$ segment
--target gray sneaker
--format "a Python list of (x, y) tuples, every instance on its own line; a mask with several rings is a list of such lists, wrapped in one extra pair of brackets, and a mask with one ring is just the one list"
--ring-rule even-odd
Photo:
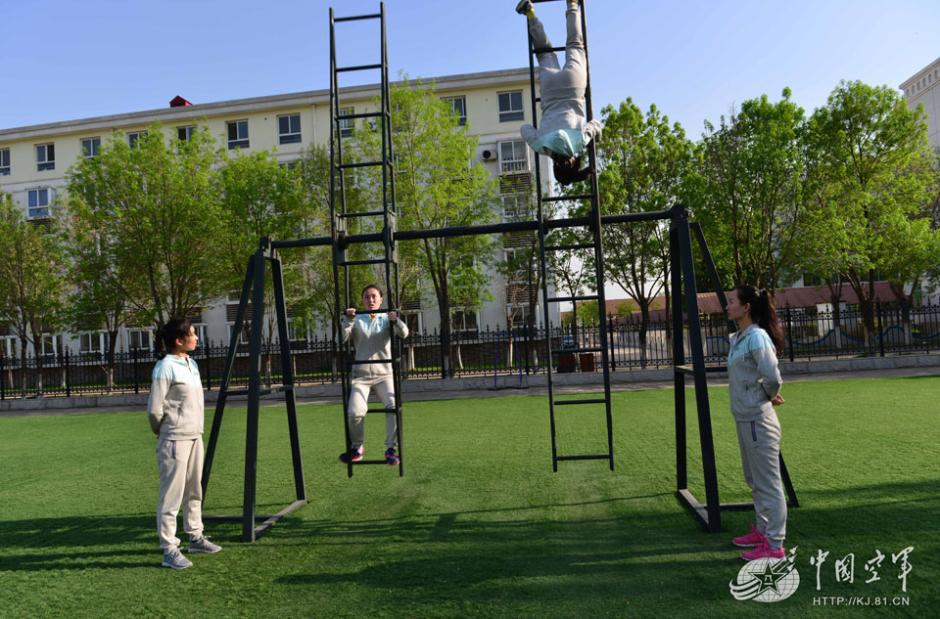
[(177, 570), (187, 569), (193, 565), (191, 561), (184, 556), (178, 548), (174, 548), (164, 552), (162, 566)]
[(219, 552), (222, 550), (221, 546), (213, 543), (205, 536), (200, 537), (195, 539), (191, 539), (188, 548), (188, 552), (193, 553), (201, 553), (214, 554)]

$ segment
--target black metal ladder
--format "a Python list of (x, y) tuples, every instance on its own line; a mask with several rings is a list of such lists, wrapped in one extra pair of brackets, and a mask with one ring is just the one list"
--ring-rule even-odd
[[(376, 362), (351, 359), (349, 342), (343, 341), (339, 323), (340, 316), (352, 303), (350, 268), (360, 266), (383, 266), (387, 309), (372, 313), (384, 313), (399, 307), (399, 280), (398, 253), (394, 238), (398, 214), (395, 197), (385, 12), (384, 3), (380, 3), (379, 13), (344, 17), (336, 17), (330, 8), (330, 203), (335, 312), (334, 332), (339, 344), (336, 351), (337, 365), (340, 369), (343, 398), (342, 412), (347, 454), (352, 448), (347, 418), (353, 367)], [(380, 23), (380, 63), (338, 67), (336, 53), (336, 23), (377, 19)], [(338, 79), (340, 73), (380, 70), (380, 110), (373, 112), (342, 114)], [(346, 162), (343, 155), (343, 122), (369, 118), (381, 132), (382, 150), (379, 160)], [(348, 211), (346, 197), (346, 170), (381, 167), (382, 210)], [(381, 240), (383, 251), (382, 258), (355, 259), (348, 256), (346, 238), (351, 221), (357, 227), (380, 217), (382, 224)], [(392, 331), (392, 361), (395, 408), (368, 408), (367, 414), (395, 415), (397, 424), (398, 470), (400, 476), (404, 475), (404, 454), (402, 430), (401, 342)], [(351, 478), (356, 465), (388, 464), (385, 459), (364, 459), (355, 463), (347, 462), (347, 474)], [(356, 310), (358, 314), (370, 310)]]
[[(539, 253), (539, 261), (541, 273), (544, 323), (547, 354), (547, 380), (549, 404), (553, 471), (557, 471), (559, 461), (590, 460), (608, 460), (610, 470), (614, 469), (608, 334), (606, 322), (606, 300), (604, 290), (604, 260), (600, 204), (597, 180), (595, 141), (588, 144), (590, 176), (590, 193), (567, 196), (542, 196), (540, 156), (536, 152), (535, 159)], [(556, 429), (556, 406), (566, 407), (604, 404), (607, 434), (607, 454), (558, 455)], [(549, 296), (546, 268), (546, 252), (568, 251), (573, 249), (592, 249), (594, 256), (594, 293), (574, 296)], [(603, 397), (556, 399), (552, 370), (555, 359), (562, 354), (593, 354), (600, 353), (603, 376)], [(577, 316), (577, 304), (592, 301), (597, 303), (600, 346), (565, 349), (553, 347), (550, 311), (552, 304), (571, 302), (573, 315)], [(543, 208), (543, 203), (552, 202), (589, 200), (591, 206), (588, 217), (588, 226), (592, 237), (590, 243), (551, 245), (546, 240), (548, 219)], [(564, 51), (564, 46), (536, 50), (527, 25), (532, 115), (532, 125), (537, 127), (540, 98), (536, 94), (537, 54)], [(587, 78), (585, 97), (587, 122), (593, 119), (588, 48), (584, 2), (580, 0), (580, 14)], [(559, 0), (533, 0), (540, 3)]]

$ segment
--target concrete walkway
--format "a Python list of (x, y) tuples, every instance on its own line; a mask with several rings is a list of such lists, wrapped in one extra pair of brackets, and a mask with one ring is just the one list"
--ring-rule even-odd
[[(547, 392), (543, 376), (531, 376), (526, 387), (518, 388), (518, 377), (511, 377), (514, 386), (493, 388), (491, 379), (483, 379), (490, 384), (487, 388), (476, 384), (459, 386), (459, 381), (414, 381), (404, 383), (405, 402), (520, 396), (545, 396)], [(816, 373), (786, 372), (787, 366), (782, 364), (785, 383), (827, 380), (862, 380), (875, 378), (940, 376), (940, 366), (890, 368), (862, 370), (848, 370)], [(0, 410), (0, 417), (47, 416), (134, 412), (142, 414), (146, 408), (146, 395), (142, 401), (92, 407), (48, 408), (25, 410)], [(671, 389), (673, 384), (671, 376), (654, 376), (647, 380), (620, 380), (633, 372), (622, 372), (611, 374), (613, 391), (633, 391), (651, 389)], [(303, 394), (308, 391), (318, 392), (298, 396), (298, 404), (338, 404), (340, 400), (337, 384), (297, 390)], [(599, 391), (601, 386), (597, 381), (576, 384), (556, 385), (556, 393), (582, 393)], [(720, 373), (709, 373), (709, 387), (727, 387), (726, 377)], [(278, 396), (268, 396), (262, 400), (262, 407), (283, 406), (283, 400)], [(244, 408), (245, 397), (229, 399), (228, 407)], [(411, 389), (422, 383), (427, 383), (441, 387), (440, 383), (448, 383), (447, 388), (429, 389)], [(211, 401), (207, 401), (207, 412), (213, 409), (214, 396)], [(687, 388), (692, 388), (692, 381), (688, 377), (686, 381)], [(671, 374), (671, 369), (651, 372)], [(600, 378), (600, 374), (576, 376)]]

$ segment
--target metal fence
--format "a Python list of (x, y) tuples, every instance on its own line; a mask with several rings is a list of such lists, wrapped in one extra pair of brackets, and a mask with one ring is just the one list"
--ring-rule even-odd
[[(837, 316), (810, 308), (784, 308), (777, 311), (786, 336), (784, 358), (804, 360), (940, 352), (940, 305), (912, 309), (906, 318), (898, 307), (878, 306), (875, 313), (875, 332), (866, 338), (862, 316), (856, 309), (842, 310)], [(548, 358), (543, 329), (516, 328), (511, 331), (487, 329), (452, 333), (449, 372), (444, 371), (442, 342), (439, 333), (414, 333), (402, 344), (404, 378), (413, 380), (449, 377), (528, 375), (544, 373)], [(66, 349), (61, 355), (21, 358), (0, 357), (0, 399), (116, 393), (147, 393), (155, 358), (148, 350), (116, 354), (112, 365), (103, 354), (76, 354)], [(615, 371), (668, 367), (672, 362), (668, 319), (652, 320), (643, 335), (639, 320), (612, 316), (608, 317), (610, 370)], [(297, 384), (323, 384), (340, 380), (334, 364), (334, 347), (330, 340), (318, 339), (291, 342), (291, 358)], [(729, 323), (721, 316), (702, 316), (706, 363), (722, 365), (728, 352)], [(194, 352), (206, 390), (217, 390), (224, 367), (228, 347), (209, 345)], [(571, 325), (551, 330), (552, 348), (586, 348), (600, 345), (599, 331), (596, 326)], [(553, 360), (555, 372), (592, 372), (600, 370), (600, 354), (560, 354)], [(265, 346), (261, 371), (266, 381), (274, 385), (282, 379), (278, 344)], [(232, 385), (247, 385), (247, 344), (237, 354)]]

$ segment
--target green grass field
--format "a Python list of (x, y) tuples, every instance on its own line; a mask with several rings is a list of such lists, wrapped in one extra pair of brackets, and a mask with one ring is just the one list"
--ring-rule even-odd
[[(335, 458), (344, 446), (339, 406), (302, 406), (300, 424), (310, 504), (277, 525), (254, 545), (241, 544), (236, 524), (210, 525), (208, 533), (225, 548), (220, 555), (194, 556), (195, 568), (178, 573), (161, 567), (154, 525), (157, 482), (153, 440), (143, 413), (0, 418), (0, 617), (169, 616), (323, 617), (340, 616), (438, 617), (473, 616), (745, 616), (760, 612), (789, 617), (871, 614), (882, 609), (814, 606), (813, 596), (895, 597), (901, 592), (891, 554), (913, 545), (907, 607), (890, 608), (890, 616), (936, 616), (940, 590), (940, 377), (805, 382), (786, 385), (787, 404), (780, 410), (784, 453), (803, 506), (790, 513), (788, 545), (797, 545), (801, 586), (791, 598), (771, 605), (734, 601), (727, 587), (743, 564), (728, 539), (750, 523), (749, 513), (724, 512), (725, 533), (707, 535), (674, 497), (675, 456), (671, 389), (615, 393), (616, 472), (611, 473), (604, 462), (570, 462), (551, 473), (547, 404), (543, 395), (406, 403), (407, 476), (402, 479), (392, 467), (360, 467), (351, 481)], [(293, 488), (283, 406), (263, 408), (259, 468), (259, 513), (278, 509), (291, 501)], [(244, 408), (228, 410), (205, 512), (230, 514), (240, 508), (244, 442)], [(725, 388), (711, 390), (722, 501), (747, 500)], [(562, 453), (595, 452), (605, 445), (602, 412), (566, 412), (558, 424)], [(690, 483), (703, 498), (697, 432), (690, 422)], [(856, 555), (855, 583), (836, 583), (832, 564), (850, 552)], [(367, 456), (382, 452), (383, 420), (369, 416)], [(887, 557), (880, 568), (881, 581), (868, 584), (862, 566), (878, 548)], [(810, 557), (819, 549), (829, 551), (818, 593)]]

